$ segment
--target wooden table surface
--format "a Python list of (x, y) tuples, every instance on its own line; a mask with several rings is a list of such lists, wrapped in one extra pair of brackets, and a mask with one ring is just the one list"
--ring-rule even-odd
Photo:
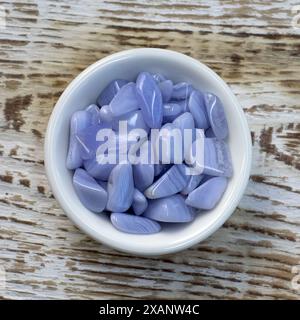
[[(152, 1), (90, 0), (86, 1), (0, 0), (0, 13), (5, 14), (6, 25), (0, 24), (0, 270), (7, 283), (0, 288), (0, 297), (11, 299), (69, 298), (76, 299), (128, 298), (255, 299), (300, 299), (300, 294), (300, 118), (300, 30), (292, 27), (293, 14), (292, 7), (300, 1), (233, 1), (200, 1), (192, 0)], [(157, 258), (137, 258), (117, 252), (92, 240), (73, 225), (61, 209), (53, 196), (45, 175), (43, 149), (44, 138), (48, 120), (56, 101), (70, 81), (90, 64), (111, 53), (135, 47), (156, 47), (172, 49), (189, 55), (204, 62), (224, 78), (237, 96), (246, 114), (253, 140), (253, 166), (249, 183), (242, 200), (232, 216), (221, 229), (203, 243), (181, 253)]]

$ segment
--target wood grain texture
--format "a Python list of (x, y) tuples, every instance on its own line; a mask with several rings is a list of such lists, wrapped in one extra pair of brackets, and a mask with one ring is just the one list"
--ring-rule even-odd
[[(73, 298), (157, 298), (294, 299), (300, 299), (300, 292), (291, 287), (292, 268), (300, 265), (300, 103), (300, 31), (291, 27), (291, 9), (298, 1), (198, 1), (194, 0), (150, 1), (123, 1), (119, 0), (87, 1), (0, 0), (0, 5), (6, 9), (6, 28), (0, 31), (0, 264), (6, 271), (6, 289), (0, 289), (0, 297), (8, 299)], [(88, 65), (110, 53), (134, 47), (156, 47), (173, 49), (203, 61), (227, 81), (238, 98), (247, 116), (253, 139), (253, 162), (252, 175), (246, 192), (238, 208), (222, 228), (204, 242), (184, 252), (160, 258), (135, 258), (112, 250), (88, 238), (69, 221), (54, 198), (48, 185), (43, 164), (43, 141), (48, 120), (56, 101), (69, 82)]]

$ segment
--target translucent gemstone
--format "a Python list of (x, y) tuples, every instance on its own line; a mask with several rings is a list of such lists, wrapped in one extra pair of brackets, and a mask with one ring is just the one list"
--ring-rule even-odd
[(105, 105), (101, 107), (100, 112), (100, 119), (102, 123), (109, 123), (113, 121), (114, 117), (114, 116), (110, 107), (110, 105)]
[(189, 110), (193, 116), (195, 121), (195, 124), (197, 128), (206, 129), (209, 127), (209, 122), (207, 117), (206, 110), (203, 93), (200, 92), (196, 90), (194, 90), (191, 94), (188, 101), (188, 106)]
[(108, 183), (107, 187), (108, 195), (107, 209), (113, 212), (124, 212), (129, 209), (131, 205), (133, 200), (134, 188), (133, 175), (132, 168), (131, 164), (118, 164), (113, 168), (109, 177)]
[(196, 157), (195, 146), (196, 141), (192, 145), (191, 149), (186, 158), (186, 162), (192, 165), (196, 169), (202, 172), (201, 168), (203, 168), (203, 174), (214, 176), (223, 176), (228, 177), (232, 176), (232, 166), (231, 159), (228, 147), (226, 143), (221, 140), (214, 138), (204, 138), (204, 155), (199, 154), (200, 158), (199, 159)]
[(161, 175), (165, 173), (172, 165), (168, 164), (154, 164), (154, 176), (156, 177)]
[(191, 113), (187, 112), (185, 112), (177, 117), (173, 122), (173, 125), (180, 129), (182, 133), (183, 136), (184, 134), (184, 130), (187, 129), (194, 129), (195, 127), (195, 125), (193, 117)]
[(94, 125), (90, 126), (81, 132), (79, 132), (76, 136), (77, 142), (80, 148), (81, 157), (83, 160), (87, 160), (93, 158), (91, 157), (95, 157), (97, 149), (104, 141), (97, 141), (97, 135), (99, 131), (103, 129), (107, 129), (106, 123), (105, 125), (99, 124), (96, 125)]
[(148, 205), (146, 197), (137, 189), (134, 190), (134, 191), (132, 207), (133, 210), (136, 215), (141, 215), (146, 209)]
[(143, 215), (143, 216), (157, 221), (164, 222), (178, 223), (183, 222), (189, 222), (193, 220), (195, 216), (195, 212), (193, 208), (188, 207), (186, 204), (183, 195), (172, 195), (172, 196), (148, 201), (148, 206), (146, 210)]
[(180, 105), (183, 111), (183, 112), (187, 112), (189, 111), (188, 108), (188, 99), (183, 99), (185, 100), (171, 101), (169, 102), (172, 103), (176, 103)]
[(187, 205), (200, 209), (209, 210), (215, 207), (220, 200), (227, 186), (227, 179), (224, 177), (214, 177), (202, 184), (197, 188), (190, 193), (185, 201)]
[(112, 213), (110, 219), (111, 217), (111, 221), (115, 228), (121, 231), (126, 233), (137, 234), (151, 234), (159, 232), (161, 229), (160, 225), (157, 222), (143, 217), (125, 213)]
[(215, 135), (211, 127), (206, 130), (205, 131), (205, 137), (210, 138), (215, 138)]
[(133, 174), (135, 186), (138, 190), (142, 191), (142, 192), (153, 183), (154, 177), (154, 165), (152, 164), (146, 164), (138, 163), (140, 164), (133, 165)]
[(82, 166), (81, 150), (80, 146), (77, 141), (76, 136), (79, 133), (84, 131), (91, 123), (91, 119), (92, 117), (90, 113), (86, 111), (77, 111), (72, 115), (70, 125), (70, 131), (69, 146), (67, 158), (66, 163), (67, 168), (72, 170)]
[(211, 93), (205, 93), (204, 95), (204, 99), (207, 113), (212, 130), (217, 138), (220, 139), (225, 139), (228, 135), (228, 125), (223, 105), (220, 100), (217, 96)]
[(177, 193), (183, 190), (186, 186), (190, 177), (186, 173), (186, 166), (182, 164), (179, 165), (174, 165), (148, 188), (146, 190), (144, 193), (147, 198), (151, 199), (155, 199), (169, 196)]
[(185, 82), (181, 82), (176, 84), (173, 86), (172, 96), (171, 94), (171, 99), (178, 100), (184, 100), (188, 98), (191, 93), (193, 89), (193, 87), (189, 84)]
[(182, 114), (183, 110), (181, 106), (179, 104), (175, 103), (167, 103), (163, 104), (163, 122), (166, 123), (172, 122), (175, 119), (181, 114)]
[(205, 174), (215, 176), (220, 176), (231, 177), (233, 172), (231, 158), (229, 150), (228, 145), (224, 142), (215, 138), (204, 138), (204, 158), (205, 168), (203, 172)]
[(162, 96), (159, 88), (157, 84), (151, 75), (147, 72), (143, 72), (139, 74), (136, 83), (136, 85), (139, 98), (139, 105), (142, 111), (143, 117), (147, 125), (151, 128), (160, 128), (162, 123), (163, 110), (162, 107)]
[(109, 106), (109, 112), (111, 112), (112, 116), (115, 117), (119, 117), (125, 114), (136, 110), (139, 108), (139, 104), (136, 87), (135, 83), (131, 82), (123, 86), (114, 97), (110, 103)]
[(204, 176), (205, 175), (191, 175), (189, 178), (188, 184), (186, 186), (181, 192), (181, 194), (186, 195), (193, 191), (196, 187), (198, 187), (200, 183)]
[(97, 183), (95, 179), (90, 176), (85, 170), (80, 168), (75, 171), (73, 178), (73, 183), (75, 191), (83, 205), (88, 209), (94, 212), (102, 212), (106, 206), (107, 200), (107, 192)]
[(163, 102), (168, 102), (170, 99), (172, 94), (173, 88), (173, 82), (170, 80), (167, 80), (160, 82), (158, 85), (162, 95)]
[(91, 158), (93, 159), (85, 160), (83, 163), (84, 169), (93, 177), (97, 179), (99, 179), (103, 181), (107, 181), (112, 170), (115, 166), (115, 164), (102, 163), (98, 163), (95, 157)]
[(122, 87), (129, 82), (128, 81), (123, 79), (118, 79), (109, 83), (102, 91), (97, 100), (97, 104), (100, 106), (103, 106), (109, 104), (116, 94), (117, 94), (121, 87)]
[(166, 79), (163, 75), (156, 73), (154, 74), (152, 74), (153, 79), (158, 83), (166, 80)]
[(100, 119), (100, 111), (99, 107), (95, 104), (90, 104), (85, 110), (91, 114), (91, 125), (95, 125), (100, 124), (101, 120)]
[(133, 129), (142, 129), (147, 133), (149, 132), (149, 128), (146, 124), (143, 118), (141, 110), (137, 110), (126, 114), (122, 116), (117, 119), (113, 120), (112, 125), (113, 130), (118, 131), (119, 129), (119, 125), (120, 121), (126, 121), (127, 123), (127, 128), (128, 132)]

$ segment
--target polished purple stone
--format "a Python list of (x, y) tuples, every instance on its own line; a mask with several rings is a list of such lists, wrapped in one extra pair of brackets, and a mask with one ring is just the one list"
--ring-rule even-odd
[(204, 99), (207, 113), (211, 127), (217, 139), (225, 139), (228, 135), (228, 125), (223, 105), (219, 98), (215, 95), (211, 93), (205, 93), (204, 95)]
[(183, 190), (186, 186), (189, 180), (189, 176), (186, 175), (186, 166), (182, 164), (174, 165), (148, 188), (144, 191), (145, 196), (150, 199), (155, 199), (169, 196), (177, 193)]
[(127, 123), (127, 128), (128, 132), (134, 129), (142, 129), (147, 133), (149, 132), (149, 128), (145, 122), (143, 118), (141, 110), (137, 110), (126, 114), (122, 116), (117, 119), (113, 120), (112, 125), (113, 130), (118, 131), (119, 129), (120, 120), (121, 121), (126, 121)]
[(158, 221), (163, 222), (178, 223), (189, 222), (193, 220), (195, 216), (195, 209), (188, 207), (185, 203), (184, 196), (176, 194), (178, 195), (172, 195), (172, 196), (148, 201), (148, 206), (146, 210), (143, 215), (145, 217)]
[(101, 107), (100, 112), (100, 122), (103, 123), (110, 123), (114, 120), (114, 116), (110, 107), (110, 105), (105, 105)]
[(162, 82), (163, 81), (168, 80), (165, 78), (166, 77), (160, 74), (156, 73), (154, 74), (152, 74), (153, 79), (158, 83)]
[(193, 90), (189, 98), (188, 102), (188, 106), (189, 110), (193, 116), (195, 121), (195, 124), (197, 128), (206, 129), (209, 127), (209, 123), (208, 118), (206, 112), (206, 110), (203, 93), (200, 92), (196, 90)]
[(72, 115), (70, 125), (70, 131), (69, 146), (68, 153), (66, 161), (66, 164), (67, 168), (72, 170), (82, 166), (81, 148), (77, 141), (76, 136), (80, 133), (84, 131), (89, 125), (90, 127), (92, 117), (90, 113), (86, 111), (77, 111)]
[(91, 114), (91, 125), (97, 125), (101, 123), (100, 116), (100, 111), (99, 107), (95, 104), (91, 104), (84, 110)]
[(139, 107), (139, 103), (136, 86), (135, 83), (131, 82), (123, 86), (114, 97), (110, 103), (109, 106), (109, 111), (114, 118), (117, 118), (127, 113), (137, 110)]
[(228, 146), (224, 141), (219, 140), (215, 138), (204, 138), (204, 161), (205, 167), (203, 173), (209, 175), (216, 176), (220, 176), (231, 177), (233, 172), (231, 158)]
[(185, 112), (189, 112), (188, 106), (188, 102), (189, 98), (187, 99), (175, 101), (170, 101), (170, 103), (176, 103), (180, 105), (183, 111), (182, 110), (183, 114)]
[(97, 100), (97, 104), (100, 106), (103, 106), (109, 104), (114, 97), (122, 87), (128, 83), (128, 81), (123, 79), (116, 79), (118, 80), (114, 80), (107, 85), (102, 91)]
[(232, 166), (231, 159), (229, 151), (227, 144), (223, 141), (215, 138), (203, 138), (204, 155), (200, 154), (200, 158), (198, 159), (195, 152), (196, 140), (192, 145), (191, 150), (185, 158), (187, 163), (189, 164), (201, 173), (208, 175), (215, 176), (223, 176), (228, 177), (232, 176)]
[(158, 85), (162, 95), (162, 98), (163, 102), (168, 102), (170, 100), (173, 90), (173, 82), (170, 80), (167, 80), (160, 82)]
[(205, 130), (205, 137), (210, 138), (215, 138), (215, 135), (211, 127)]
[(146, 198), (143, 193), (141, 193), (137, 188), (136, 190), (135, 188), (133, 197), (132, 208), (133, 210), (136, 215), (141, 215), (146, 209), (148, 205), (147, 199)]
[(108, 196), (107, 209), (113, 212), (124, 212), (128, 210), (132, 203), (133, 199), (134, 189), (134, 185), (132, 168), (131, 164), (117, 164), (112, 170), (109, 177), (107, 188)]
[(183, 136), (186, 129), (194, 129), (195, 127), (195, 125), (193, 117), (191, 113), (187, 112), (185, 112), (177, 117), (173, 122), (173, 125), (181, 130)]
[(96, 180), (89, 175), (84, 169), (78, 168), (75, 172), (73, 178), (73, 185), (77, 195), (84, 206), (88, 209), (94, 212), (98, 212), (98, 213), (103, 211), (106, 205), (107, 201), (107, 194), (106, 190), (101, 187), (96, 181)]
[(185, 82), (181, 82), (176, 84), (173, 86), (172, 96), (171, 94), (171, 99), (178, 100), (183, 100), (187, 99), (190, 95), (193, 89), (192, 85), (189, 84)]
[(97, 179), (99, 179), (103, 181), (107, 181), (112, 170), (115, 166), (115, 164), (102, 163), (98, 163), (95, 157), (91, 158), (93, 159), (85, 160), (83, 163), (84, 169), (93, 177)]
[(157, 177), (161, 176), (162, 175), (168, 170), (170, 169), (172, 165), (170, 164), (154, 164), (154, 176)]
[(137, 234), (151, 234), (159, 232), (161, 229), (160, 224), (155, 221), (148, 219), (144, 217), (125, 213), (112, 213), (110, 217), (111, 221), (115, 228), (121, 231), (126, 233)]
[(186, 186), (181, 192), (181, 194), (186, 195), (193, 191), (196, 187), (198, 187), (200, 183), (204, 176), (205, 175), (191, 175), (189, 178), (188, 184)]
[(183, 109), (179, 104), (175, 103), (167, 103), (163, 104), (163, 122), (166, 123), (172, 122), (175, 119), (183, 112)]
[(159, 88), (157, 84), (151, 75), (147, 72), (143, 72), (139, 74), (136, 82), (136, 86), (139, 98), (139, 105), (142, 111), (143, 117), (147, 125), (151, 128), (160, 128), (162, 123), (163, 112), (162, 103), (162, 96)]
[(133, 165), (133, 174), (135, 186), (138, 190), (142, 191), (142, 192), (153, 183), (154, 179), (154, 165), (152, 164), (146, 164), (138, 163), (140, 164)]
[(217, 177), (210, 179), (201, 185), (190, 193), (185, 201), (187, 205), (196, 208), (200, 209), (207, 210), (213, 209), (220, 200), (227, 186), (228, 182), (225, 177)]
[(81, 158), (84, 160), (87, 160), (92, 158), (95, 157), (97, 149), (104, 141), (97, 141), (97, 134), (100, 130), (105, 129), (107, 129), (107, 123), (103, 124), (105, 125), (101, 124), (93, 125), (88, 127), (84, 130), (76, 135), (77, 142), (80, 147)]

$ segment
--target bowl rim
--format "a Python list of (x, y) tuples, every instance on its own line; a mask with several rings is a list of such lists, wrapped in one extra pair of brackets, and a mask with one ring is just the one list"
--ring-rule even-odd
[[(252, 158), (252, 145), (249, 127), (244, 113), (237, 99), (225, 81), (211, 69), (201, 62), (187, 55), (171, 50), (156, 48), (137, 48), (122, 51), (109, 55), (97, 61), (86, 68), (69, 83), (56, 103), (49, 120), (46, 133), (44, 145), (45, 169), (48, 180), (54, 195), (59, 204), (67, 215), (70, 220), (81, 230), (94, 239), (114, 249), (131, 254), (143, 256), (150, 256), (168, 254), (180, 251), (190, 247), (206, 239), (224, 224), (224, 223), (231, 215), (237, 206), (244, 192), (248, 182), (250, 174)], [(241, 122), (243, 134), (246, 140), (246, 153), (242, 161), (243, 174), (238, 181), (239, 183), (234, 199), (222, 214), (209, 227), (190, 239), (171, 245), (167, 247), (163, 246), (159, 249), (148, 250), (146, 251), (138, 247), (124, 245), (121, 241), (105, 237), (91, 228), (83, 221), (78, 216), (69, 206), (62, 194), (55, 177), (55, 166), (51, 160), (51, 150), (54, 144), (54, 140), (53, 135), (55, 124), (59, 116), (61, 107), (67, 99), (76, 86), (87, 77), (92, 72), (103, 65), (116, 59), (127, 57), (129, 55), (145, 55), (143, 54), (168, 55), (172, 55), (173, 58), (193, 64), (203, 71), (210, 74), (225, 90), (234, 104), (240, 107), (236, 109), (236, 114)]]

